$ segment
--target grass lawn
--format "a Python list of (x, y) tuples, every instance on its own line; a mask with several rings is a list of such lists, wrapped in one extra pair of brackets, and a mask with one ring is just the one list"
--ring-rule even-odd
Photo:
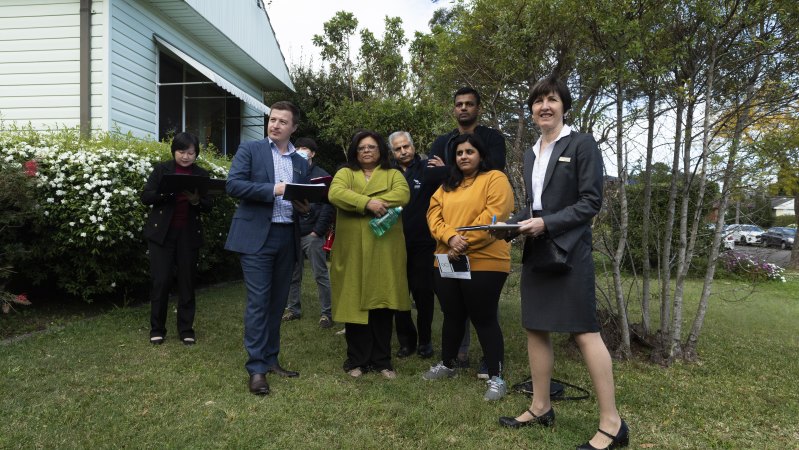
[[(300, 379), (269, 378), (273, 393), (261, 398), (248, 393), (242, 342), (244, 290), (241, 282), (217, 286), (199, 292), (197, 320), (198, 345), (186, 348), (177, 340), (170, 314), (170, 334), (162, 347), (148, 344), (148, 306), (120, 308), (22, 339), (0, 343), (0, 448), (428, 448), (513, 448), (568, 449), (593, 435), (598, 416), (593, 395), (589, 400), (556, 403), (557, 423), (554, 429), (532, 428), (517, 430), (501, 429), (496, 422), (499, 415), (516, 415), (528, 406), (528, 398), (514, 393), (495, 403), (483, 402), (484, 385), (471, 369), (450, 380), (424, 382), (420, 377), (432, 361), (412, 357), (394, 361), (399, 377), (391, 382), (373, 373), (352, 380), (340, 369), (345, 355), (345, 338), (334, 334), (341, 326), (326, 331), (317, 328), (318, 308), (311, 274), (304, 279), (304, 318), (283, 325), (281, 360), (284, 367), (302, 372)], [(618, 405), (631, 430), (631, 448), (681, 449), (686, 448), (799, 448), (799, 277), (792, 276), (787, 283), (762, 283), (745, 299), (739, 293), (752, 290), (744, 283), (718, 280), (699, 347), (701, 362), (664, 368), (637, 360), (615, 363)], [(525, 338), (518, 321), (518, 274), (510, 276), (500, 306), (506, 345), (506, 378), (510, 385), (527, 377)], [(589, 388), (589, 377), (578, 355), (561, 336), (557, 337), (555, 377)], [(436, 311), (434, 342), (440, 344), (440, 312)], [(688, 285), (688, 298), (698, 298), (699, 281)], [(475, 337), (471, 353), (473, 364), (481, 354)], [(693, 319), (693, 302), (685, 315)]]

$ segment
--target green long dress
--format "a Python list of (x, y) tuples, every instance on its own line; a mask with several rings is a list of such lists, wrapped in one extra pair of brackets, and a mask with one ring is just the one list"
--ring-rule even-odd
[(337, 208), (336, 235), (331, 254), (332, 319), (337, 322), (368, 324), (368, 310), (383, 308), (404, 311), (410, 310), (410, 301), (407, 283), (405, 241), (401, 219), (382, 236), (378, 238), (371, 230), (368, 223), (373, 216), (365, 207), (370, 199), (382, 199), (392, 207), (405, 206), (410, 198), (409, 188), (402, 174), (394, 169), (384, 169), (377, 167), (368, 182), (362, 171), (355, 171), (344, 167), (336, 173), (329, 190), (329, 201)]

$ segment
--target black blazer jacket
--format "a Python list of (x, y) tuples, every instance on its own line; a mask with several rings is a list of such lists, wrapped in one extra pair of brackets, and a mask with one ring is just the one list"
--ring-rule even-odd
[[(569, 252), (585, 233), (591, 234), (591, 220), (600, 210), (602, 203), (603, 177), (603, 162), (601, 153), (592, 135), (573, 131), (570, 135), (562, 138), (556, 143), (546, 169), (541, 197), (542, 213), (548, 234), (560, 248)], [(532, 217), (532, 173), (535, 155), (532, 149), (528, 149), (524, 156), (524, 164), (525, 206), (508, 223), (515, 223)]]
[[(150, 175), (141, 193), (140, 197), (143, 204), (152, 206), (143, 233), (145, 238), (159, 245), (163, 245), (173, 216), (176, 204), (176, 194), (162, 194), (157, 192), (161, 178), (167, 174), (174, 174), (176, 170), (175, 160), (158, 163)], [(211, 211), (212, 199), (207, 195), (200, 197), (200, 205), (189, 205), (186, 230), (191, 237), (191, 243), (194, 248), (199, 248), (203, 243), (200, 213)], [(208, 172), (195, 164), (191, 165), (192, 175), (209, 176)]]

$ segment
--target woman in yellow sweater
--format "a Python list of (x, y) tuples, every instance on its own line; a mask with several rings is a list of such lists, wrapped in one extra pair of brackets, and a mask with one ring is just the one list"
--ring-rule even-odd
[(427, 218), (431, 234), (437, 243), (436, 254), (446, 254), (451, 261), (458, 261), (468, 257), (470, 279), (443, 278), (438, 270), (434, 276), (434, 288), (440, 302), (444, 318), (442, 329), (442, 360), (423, 375), (424, 380), (433, 380), (455, 376), (455, 361), (465, 327), (466, 319), (470, 319), (478, 335), (489, 373), (488, 388), (484, 396), (485, 400), (498, 400), (506, 394), (507, 388), (501, 376), (504, 356), (504, 342), (497, 315), (499, 296), (510, 269), (510, 244), (502, 240), (498, 240), (486, 231), (457, 232), (456, 227), (487, 224), (508, 217), (513, 207), (513, 193), (507, 178), (501, 171), (487, 169), (485, 148), (479, 137), (472, 134), (461, 134), (453, 140), (454, 161), (447, 161), (451, 168), (449, 176), (431, 198)]

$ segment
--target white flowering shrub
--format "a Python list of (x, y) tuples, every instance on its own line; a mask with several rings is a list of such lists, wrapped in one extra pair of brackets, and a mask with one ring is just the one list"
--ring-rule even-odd
[[(139, 194), (155, 163), (173, 158), (167, 144), (104, 132), (86, 140), (79, 140), (77, 129), (43, 133), (25, 129), (0, 130), (0, 156), (3, 162), (22, 164), (33, 171), (35, 196), (38, 204), (24, 239), (25, 256), (14, 264), (26, 278), (36, 283), (50, 282), (65, 292), (90, 300), (98, 295), (124, 289), (128, 290), (147, 282), (149, 265), (142, 230), (149, 208), (140, 203)], [(235, 204), (229, 198), (222, 196), (216, 200), (212, 214), (203, 215), (206, 243), (200, 255), (200, 272), (208, 272), (214, 265), (230, 258), (222, 248)], [(213, 158), (208, 151), (201, 153), (197, 163), (209, 170), (214, 177), (225, 178), (227, 173), (226, 160)]]

